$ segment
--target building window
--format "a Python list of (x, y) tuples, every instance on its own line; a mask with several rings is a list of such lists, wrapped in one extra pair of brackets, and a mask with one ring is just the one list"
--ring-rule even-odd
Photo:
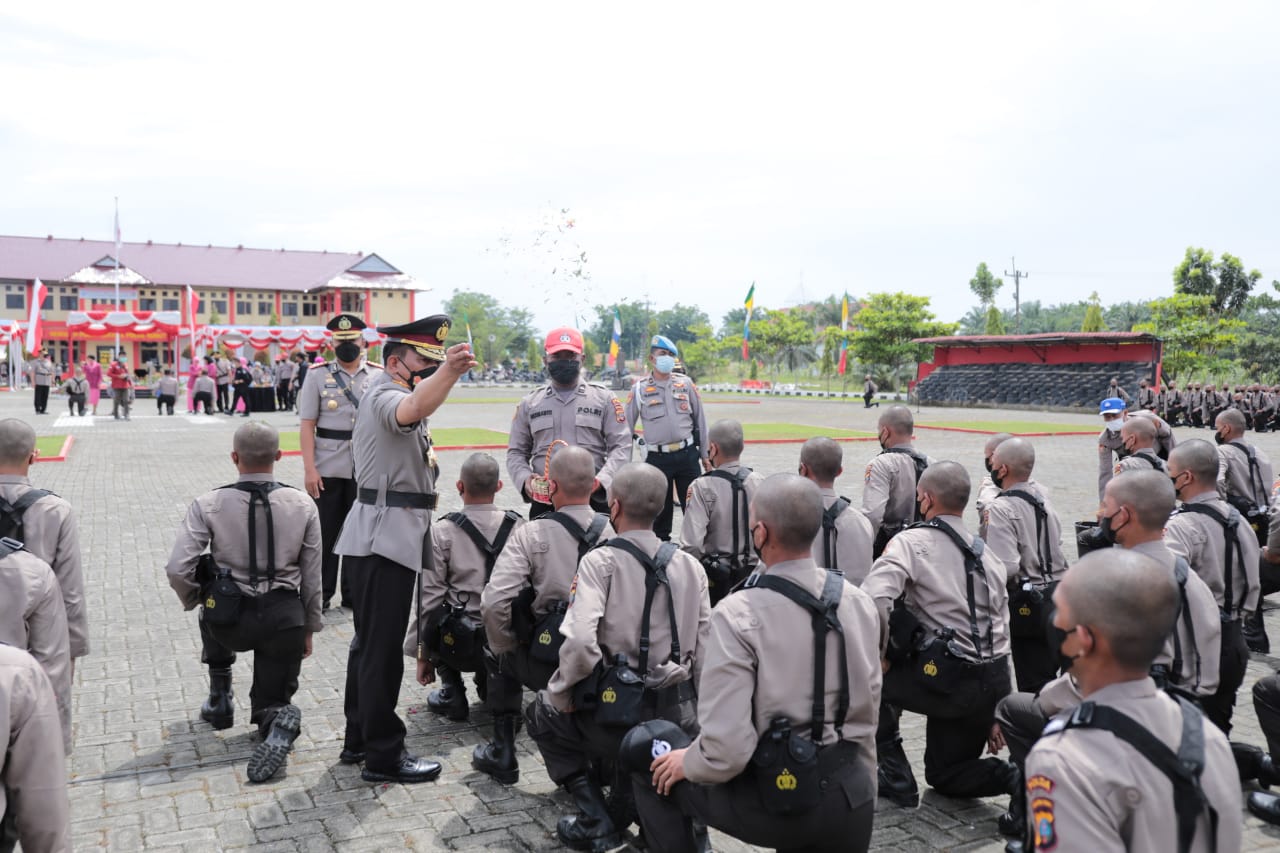
[(252, 302), (245, 300), (236, 300), (236, 311), (238, 315), (246, 315), (252, 313)]
[(211, 311), (220, 315), (225, 315), (227, 310), (227, 300), (216, 300), (211, 300)]
[(362, 313), (364, 309), (364, 294), (360, 292), (343, 292), (341, 299), (341, 311), (347, 313)]
[(153, 297), (141, 297), (138, 299), (139, 311), (156, 311), (156, 299)]
[(270, 316), (274, 310), (274, 302), (267, 300), (260, 300), (257, 304), (259, 315)]
[(282, 304), (282, 317), (295, 318), (298, 316), (298, 305), (293, 302), (287, 302)]
[(161, 305), (163, 311), (179, 311), (179, 300), (175, 298), (170, 298), (166, 299), (161, 299)]
[(313, 302), (304, 302), (302, 309), (302, 315), (308, 317), (314, 317), (318, 315), (318, 306)]
[(78, 307), (78, 298), (74, 295), (60, 295), (59, 300), (59, 310), (66, 311), (76, 310)]
[(45, 297), (41, 305), (41, 310), (51, 310), (53, 305), (53, 295), (50, 293), (46, 293)]
[(6, 293), (5, 298), (6, 309), (12, 309), (21, 310), (25, 308), (25, 298), (23, 294), (19, 293)]

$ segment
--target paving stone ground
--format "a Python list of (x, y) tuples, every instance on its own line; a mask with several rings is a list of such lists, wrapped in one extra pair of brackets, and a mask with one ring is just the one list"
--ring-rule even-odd
[[(77, 438), (68, 462), (36, 465), (33, 481), (70, 499), (80, 517), (93, 651), (77, 667), (74, 691), (75, 749), (69, 761), (75, 849), (154, 850), (356, 851), (393, 849), (534, 851), (556, 849), (554, 822), (570, 809), (566, 796), (556, 793), (530, 740), (520, 736), (521, 780), (507, 788), (470, 769), (470, 750), (487, 737), (490, 719), (477, 705), (469, 723), (448, 723), (424, 711), (426, 694), (406, 673), (400, 700), (411, 750), (441, 759), (446, 769), (438, 782), (416, 786), (370, 785), (337, 760), (342, 732), (342, 684), (352, 627), (349, 611), (331, 610), (302, 671), (297, 703), (303, 714), (303, 730), (285, 771), (263, 786), (247, 783), (244, 764), (256, 740), (247, 718), (252, 655), (243, 655), (235, 667), (237, 726), (219, 733), (197, 718), (207, 688), (194, 614), (182, 612), (162, 573), (179, 522), (194, 495), (235, 478), (229, 456), (231, 432), (243, 421), (225, 417), (156, 417), (151, 401), (138, 401), (132, 422), (112, 422), (108, 403), (93, 424), (57, 416), (63, 401), (54, 396), (47, 416), (33, 416), (30, 392), (0, 393), (0, 416), (23, 416), (43, 434), (69, 432)], [(952, 800), (926, 789), (923, 776), (923, 718), (906, 714), (903, 733), (924, 792), (920, 808), (908, 811), (883, 803), (877, 813), (872, 850), (1001, 851), (994, 822), (1005, 803), (995, 800)], [(1088, 436), (1037, 438), (1037, 480), (1051, 484), (1066, 527), (1096, 510), (1096, 443)], [(754, 399), (710, 402), (708, 417), (873, 429), (876, 414), (853, 402)], [(459, 391), (433, 422), (434, 426), (507, 428), (513, 403), (465, 403), (468, 397), (492, 399), (502, 391)], [(918, 444), (933, 457), (961, 460), (975, 477), (982, 475), (981, 435), (920, 430)], [(1237, 713), (1236, 739), (1263, 744), (1246, 688), (1280, 664), (1272, 657), (1254, 656)], [(799, 444), (749, 446), (744, 460), (763, 472), (795, 471)], [(846, 473), (836, 487), (856, 500), (861, 496), (861, 472), (875, 444), (846, 443)], [(1280, 849), (1280, 831), (1244, 815), (1246, 850)], [(1038, 418), (1098, 429), (1097, 416), (1016, 412), (1008, 419)], [(279, 480), (301, 485), (302, 463), (294, 456), (278, 465)], [(973, 418), (974, 412), (926, 408), (919, 421)], [(464, 452), (441, 454), (445, 484), (453, 483)], [(296, 415), (278, 413), (261, 416), (281, 429), (296, 429)], [(717, 834), (714, 849), (731, 852), (755, 849)], [(1264, 434), (1256, 442), (1280, 461), (1280, 439)], [(444, 511), (459, 503), (450, 486), (441, 488)], [(1211, 438), (1209, 431), (1179, 430), (1179, 438)], [(1280, 617), (1273, 610), (1266, 621), (1280, 641)], [(519, 507), (515, 493), (503, 492), (499, 503)], [(984, 421), (1007, 415), (982, 411)]]

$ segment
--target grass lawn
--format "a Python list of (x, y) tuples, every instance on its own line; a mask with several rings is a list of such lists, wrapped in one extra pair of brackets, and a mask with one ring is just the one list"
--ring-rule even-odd
[[(476, 428), (446, 428), (432, 430), (432, 437), (436, 446), (505, 445), (508, 438), (507, 433), (493, 430)], [(299, 435), (297, 431), (280, 432), (280, 450), (287, 452), (300, 450)]]
[(834, 438), (849, 437), (870, 437), (876, 434), (872, 432), (790, 423), (744, 423), (743, 427), (745, 440), (806, 439), (817, 436), (826, 436)]
[(45, 435), (47, 436), (37, 436), (36, 445), (41, 457), (54, 457), (59, 456), (62, 448), (67, 439), (67, 435)]
[(1099, 428), (1092, 429), (1086, 424), (1067, 424), (1032, 421), (939, 421), (926, 423), (918, 422), (916, 426), (972, 430), (995, 433), (1006, 432), (1016, 435), (1034, 433), (1058, 433), (1097, 432)]

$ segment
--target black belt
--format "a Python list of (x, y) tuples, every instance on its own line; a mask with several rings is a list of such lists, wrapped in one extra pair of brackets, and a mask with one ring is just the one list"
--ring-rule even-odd
[(333, 440), (350, 441), (353, 435), (353, 431), (349, 430), (337, 430), (317, 427), (315, 430), (315, 436), (319, 438), (329, 439)]
[[(388, 490), (385, 494), (385, 506), (434, 510), (437, 505), (437, 495), (433, 493), (401, 492)], [(369, 505), (378, 505), (378, 489), (360, 488), (358, 492), (358, 502)]]
[(694, 442), (692, 437), (680, 441), (662, 444), (651, 445), (645, 444), (648, 452), (663, 454), (678, 452), (693, 446)]
[(696, 692), (691, 679), (661, 688), (645, 688), (642, 702), (647, 709), (661, 711), (675, 707), (682, 703), (697, 700)]

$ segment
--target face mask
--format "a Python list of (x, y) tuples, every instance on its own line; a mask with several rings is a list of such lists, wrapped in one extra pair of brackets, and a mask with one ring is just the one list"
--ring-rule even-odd
[(1049, 620), (1046, 631), (1048, 646), (1057, 653), (1061, 667), (1064, 671), (1070, 669), (1074, 661), (1081, 655), (1069, 656), (1063, 653), (1061, 648), (1069, 637), (1075, 631), (1075, 626), (1069, 629), (1060, 629)]
[(1117, 531), (1112, 527), (1112, 519), (1116, 516), (1114, 515), (1109, 517), (1104, 516), (1099, 519), (1099, 538), (1108, 544), (1114, 546), (1116, 543), (1116, 535)]
[(434, 364), (416, 371), (411, 371), (409, 377), (410, 387), (415, 387), (420, 382), (425, 380), (434, 374), (438, 370), (439, 364)]
[(360, 348), (358, 344), (350, 341), (345, 341), (338, 344), (335, 348), (335, 356), (338, 361), (345, 363), (351, 363), (357, 360), (360, 354)]
[(1105, 422), (1105, 428), (1111, 432), (1119, 432), (1122, 428), (1123, 424), (1120, 419), (1110, 420)]
[(1179, 476), (1177, 477), (1170, 477), (1171, 482), (1174, 488), (1176, 497), (1180, 495), (1180, 489), (1178, 485)]
[(658, 373), (669, 374), (674, 370), (675, 364), (675, 358), (668, 355), (664, 355), (655, 357), (655, 368)]
[(1215, 432), (1215, 440), (1218, 445), (1222, 445), (1226, 443), (1226, 439), (1221, 432)]
[(756, 557), (760, 558), (762, 545), (757, 545), (755, 537), (755, 530), (762, 526), (758, 523), (755, 527), (751, 528), (750, 535), (750, 539), (749, 539), (752, 551)]
[(991, 473), (991, 478), (994, 485), (998, 488), (1002, 489), (1003, 487), (1004, 477), (996, 475), (993, 470)]
[(984, 461), (984, 465), (986, 470), (989, 475), (992, 473), (993, 467), (990, 458), (986, 458)]
[(576, 381), (580, 372), (580, 365), (576, 360), (568, 359), (559, 359), (548, 362), (547, 367), (548, 374), (553, 381), (560, 385), (569, 385)]

